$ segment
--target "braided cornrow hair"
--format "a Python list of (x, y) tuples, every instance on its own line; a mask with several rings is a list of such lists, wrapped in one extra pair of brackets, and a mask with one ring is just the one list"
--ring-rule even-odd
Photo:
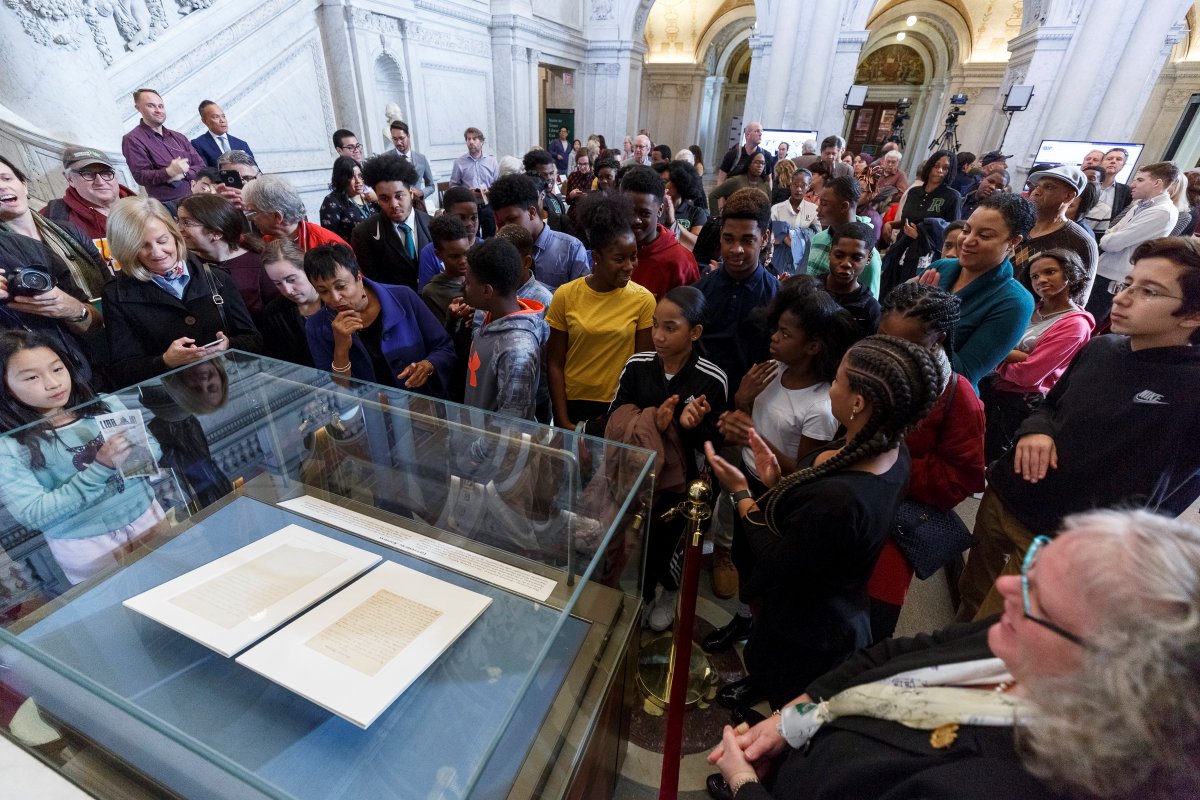
[(885, 297), (882, 305), (881, 314), (895, 312), (905, 316), (919, 319), (930, 333), (940, 333), (945, 335), (944, 346), (947, 354), (953, 352), (954, 342), (954, 333), (960, 317), (961, 299), (936, 286), (914, 282), (906, 282), (897, 286)]
[(865, 396), (871, 405), (871, 415), (866, 424), (836, 455), (819, 465), (801, 469), (781, 479), (760, 502), (767, 526), (780, 536), (783, 520), (776, 518), (781, 500), (792, 489), (876, 456), (898, 446), (907, 434), (928, 414), (940, 394), (939, 369), (930, 352), (917, 344), (895, 337), (875, 335), (861, 340), (849, 349), (843, 362), (851, 391)]

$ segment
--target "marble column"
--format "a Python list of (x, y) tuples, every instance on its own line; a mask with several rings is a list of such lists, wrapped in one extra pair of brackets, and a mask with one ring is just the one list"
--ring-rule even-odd
[(581, 71), (582, 86), (577, 87), (579, 98), (577, 106), (579, 128), (588, 133), (599, 133), (604, 135), (610, 148), (620, 149), (623, 136), (636, 133), (639, 123), (642, 58), (647, 50), (644, 42), (603, 41), (592, 43), (588, 48)]
[[(762, 120), (765, 127), (773, 127), (772, 121), (779, 119), (779, 115), (768, 109), (766, 104), (770, 101), (774, 105), (780, 87), (771, 83), (771, 62), (773, 50), (773, 37), (769, 34), (756, 33), (749, 38), (748, 43), (751, 53), (751, 65), (743, 114), (743, 121)], [(723, 131), (718, 131), (718, 137), (723, 135)], [(723, 118), (718, 125), (725, 125)]]
[(721, 95), (727, 79), (722, 76), (707, 76), (704, 81), (700, 114), (698, 143), (702, 152), (706, 154), (712, 152), (718, 135), (718, 127), (721, 123), (719, 116)]
[[(1129, 141), (1156, 79), (1179, 33), (1176, 26), (1190, 4), (1177, 0), (1156, 3), (1151, 0), (1096, 0), (1083, 6), (1055, 0), (1046, 3), (1040, 18), (1027, 18), (1022, 32), (1008, 44), (1011, 55), (996, 103), (998, 113), (1009, 87), (1016, 84), (1035, 85), (1035, 94), (1027, 110), (1015, 113), (1003, 147), (1014, 155), (1017, 168), (1014, 179), (1020, 180), (1043, 138), (1122, 141)], [(997, 113), (995, 125), (1003, 125), (1003, 117)], [(1102, 51), (1094, 43), (1103, 43)]]
[(697, 102), (706, 79), (706, 68), (693, 64), (667, 64), (651, 63), (645, 65), (643, 80), (647, 101), (642, 108), (641, 120), (655, 142), (666, 144), (675, 150), (697, 142), (701, 110), (701, 103)]
[(831, 79), (824, 84), (826, 88), (815, 122), (815, 127), (823, 136), (840, 132), (845, 138), (848, 134), (845, 111), (843, 107), (846, 92), (852, 84), (862, 49), (870, 35), (870, 31), (864, 30), (843, 31), (838, 35), (829, 74)]

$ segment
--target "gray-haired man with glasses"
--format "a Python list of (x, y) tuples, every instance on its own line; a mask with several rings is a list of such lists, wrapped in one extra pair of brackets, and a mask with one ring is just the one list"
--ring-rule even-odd
[(78, 146), (68, 146), (62, 153), (63, 168), (68, 187), (62, 198), (51, 201), (42, 211), (42, 215), (59, 224), (67, 223), (75, 225), (93, 240), (105, 240), (108, 211), (120, 198), (135, 195), (134, 191), (120, 184), (112, 160), (99, 150)]

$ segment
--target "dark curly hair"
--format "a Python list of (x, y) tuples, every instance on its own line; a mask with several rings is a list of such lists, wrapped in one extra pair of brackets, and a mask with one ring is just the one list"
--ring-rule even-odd
[(788, 311), (797, 320), (806, 337), (819, 343), (822, 348), (811, 365), (816, 376), (822, 382), (832, 381), (844, 354), (859, 332), (852, 316), (824, 289), (810, 276), (798, 276), (783, 284), (772, 301), (767, 316), (768, 329), (773, 332), (777, 329), (782, 315)]
[(391, 153), (372, 157), (364, 162), (361, 167), (361, 172), (365, 183), (373, 188), (381, 182), (399, 182), (410, 188), (419, 183), (419, 178), (413, 165), (407, 160)]
[(493, 183), (489, 191), (489, 200), (491, 207), (495, 210), (513, 207), (518, 207), (524, 210), (538, 206), (539, 190), (537, 181), (530, 176), (519, 174), (510, 174), (500, 178)]
[(978, 202), (977, 209), (991, 209), (999, 213), (1003, 218), (1010, 232), (1010, 236), (1018, 236), (1023, 240), (1027, 238), (1036, 221), (1036, 208), (1030, 201), (1018, 194), (1003, 192), (998, 192)]
[(939, 396), (941, 386), (938, 366), (928, 350), (907, 340), (875, 334), (858, 342), (847, 351), (845, 358), (846, 374), (850, 390), (863, 396), (870, 402), (871, 414), (863, 428), (832, 457), (820, 464), (801, 469), (781, 479), (759, 502), (765, 523), (777, 535), (784, 535), (787, 528), (786, 510), (781, 506), (793, 489), (872, 458), (899, 446), (906, 436), (928, 413)]
[(689, 200), (699, 204), (705, 199), (702, 179), (693, 165), (681, 160), (669, 161), (668, 176), (682, 200)]
[(619, 186), (622, 192), (651, 195), (657, 198), (661, 201), (664, 197), (665, 191), (665, 182), (652, 168), (641, 165), (634, 165), (621, 175)]
[(1068, 288), (1068, 297), (1077, 304), (1082, 304), (1083, 296), (1088, 280), (1087, 270), (1078, 254), (1071, 250), (1064, 248), (1055, 248), (1037, 254), (1029, 263), (1029, 272), (1031, 272), (1035, 263), (1040, 260), (1048, 258), (1056, 262), (1062, 271)]
[(621, 192), (606, 193), (594, 192), (587, 195), (580, 204), (578, 217), (586, 232), (590, 246), (593, 251), (602, 251), (612, 244), (614, 240), (625, 234), (634, 236), (630, 223), (633, 213), (632, 204), (628, 196)]

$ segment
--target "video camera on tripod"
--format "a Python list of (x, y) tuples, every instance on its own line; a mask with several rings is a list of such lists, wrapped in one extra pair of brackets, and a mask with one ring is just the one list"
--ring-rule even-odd
[(954, 94), (950, 100), (952, 107), (945, 120), (945, 127), (942, 133), (932, 141), (928, 148), (930, 152), (942, 149), (957, 153), (959, 149), (956, 132), (959, 118), (968, 112), (959, 106), (967, 105), (968, 99), (967, 94)]

